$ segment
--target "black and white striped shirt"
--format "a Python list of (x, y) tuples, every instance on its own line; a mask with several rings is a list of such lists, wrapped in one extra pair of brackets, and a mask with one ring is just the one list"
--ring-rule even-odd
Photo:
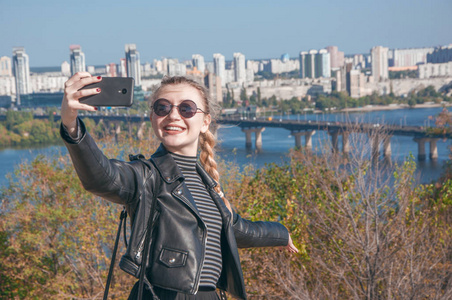
[(200, 287), (205, 288), (211, 288), (215, 289), (222, 269), (221, 242), (221, 237), (222, 221), (220, 213), (217, 207), (208, 192), (205, 185), (196, 170), (197, 157), (189, 157), (170, 153), (176, 162), (185, 178), (185, 182), (189, 191), (192, 195), (202, 219), (207, 227), (207, 233), (206, 254), (200, 280)]

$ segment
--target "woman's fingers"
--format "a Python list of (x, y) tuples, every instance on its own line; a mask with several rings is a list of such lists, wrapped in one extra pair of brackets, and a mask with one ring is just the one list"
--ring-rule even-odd
[(74, 93), (73, 95), (74, 96), (67, 99), (67, 105), (72, 111), (77, 110), (96, 111), (97, 109), (96, 107), (82, 103), (80, 100), (81, 98), (93, 95), (98, 94), (102, 91), (99, 89), (93, 88), (95, 89), (88, 89), (80, 90)]
[(89, 111), (96, 111), (98, 110), (97, 107), (92, 106), (90, 105), (79, 103), (79, 105), (74, 105), (73, 109)]
[(286, 247), (287, 250), (292, 253), (298, 253), (298, 249), (296, 247), (293, 243), (292, 239), (289, 234), (289, 241), (287, 246)]
[(95, 107), (78, 102), (81, 98), (94, 95), (100, 93), (101, 91), (99, 88), (81, 89), (85, 86), (98, 82), (102, 80), (101, 76), (93, 77), (90, 73), (86, 72), (76, 72), (65, 84), (65, 95), (63, 100), (62, 107), (70, 109), (71, 111), (82, 110), (94, 111), (97, 110)]
[(76, 72), (71, 78), (66, 81), (65, 86), (67, 88), (72, 86), (76, 83), (80, 81), (81, 79), (86, 78), (96, 78), (91, 76), (93, 75), (89, 74), (91, 73), (85, 72)]
[(77, 91), (88, 85), (98, 82), (102, 80), (102, 77), (100, 76), (96, 76), (98, 77), (86, 77), (82, 78), (78, 81), (73, 84), (70, 88), (74, 89), (72, 90), (77, 90)]
[(288, 245), (287, 248), (288, 246), (288, 251), (292, 253), (297, 253), (299, 252), (297, 248), (292, 244), (293, 245)]
[(69, 132), (73, 132), (76, 128), (75, 126), (78, 113), (78, 110), (92, 111), (96, 111), (97, 108), (86, 104), (80, 103), (80, 99), (84, 97), (94, 95), (99, 93), (102, 91), (98, 88), (81, 89), (85, 86), (102, 80), (101, 76), (93, 77), (89, 72), (76, 72), (65, 84), (64, 95), (61, 107), (61, 118), (64, 125), (68, 128)]
[[(102, 80), (102, 76), (93, 77), (91, 76), (87, 77), (83, 77), (78, 73), (75, 75), (70, 79), (68, 81), (66, 84), (65, 91), (68, 95), (76, 93), (78, 91), (84, 87), (90, 84), (92, 84), (98, 82)], [(74, 77), (79, 79), (74, 81)], [(76, 95), (73, 96), (76, 97)], [(78, 99), (80, 98), (75, 98)]]
[(79, 90), (73, 94), (75, 99), (79, 100), (84, 97), (91, 96), (97, 94), (98, 94), (102, 91), (98, 88), (94, 88), (90, 89), (83, 89)]

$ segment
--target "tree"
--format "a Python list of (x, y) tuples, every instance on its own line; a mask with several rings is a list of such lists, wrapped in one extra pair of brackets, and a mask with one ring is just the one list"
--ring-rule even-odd
[(414, 107), (417, 103), (416, 99), (412, 97), (410, 97), (408, 101), (408, 105), (411, 107)]
[(6, 113), (6, 122), (5, 124), (7, 129), (10, 130), (15, 126), (24, 122), (33, 120), (33, 113), (31, 112), (25, 112), (9, 110)]
[(277, 106), (278, 104), (278, 103), (277, 99), (275, 95), (272, 95), (268, 100), (269, 105), (272, 106)]
[[(11, 179), (9, 187), (2, 191), (0, 213), (0, 277), (1, 281), (0, 298), (17, 299), (98, 299), (103, 292), (120, 213), (122, 207), (103, 200), (85, 191), (78, 180), (68, 155), (54, 159), (38, 157), (30, 164), (23, 164), (18, 168), (15, 180)], [(148, 139), (141, 141), (128, 138), (124, 134), (118, 137), (110, 136), (102, 141), (110, 157), (118, 157), (125, 156), (129, 153), (138, 153), (138, 149), (157, 149), (158, 141)], [(112, 298), (126, 298), (136, 279), (116, 268), (111, 293)], [(124, 251), (120, 246), (119, 253)]]
[(242, 102), (242, 106), (246, 106), (249, 105), (248, 97), (247, 95), (246, 88), (244, 87), (242, 87), (240, 94), (240, 99)]
[(418, 94), (418, 96), (423, 97), (431, 97), (431, 98), (440, 96), (440, 94), (435, 90), (434, 86), (430, 85), (424, 89), (419, 91)]
[(228, 87), (227, 90), (226, 96), (223, 101), (223, 107), (225, 108), (229, 108), (231, 106), (232, 98), (231, 93)]
[(251, 105), (257, 105), (258, 103), (257, 104), (257, 99), (255, 95), (254, 94), (249, 97), (249, 101)]

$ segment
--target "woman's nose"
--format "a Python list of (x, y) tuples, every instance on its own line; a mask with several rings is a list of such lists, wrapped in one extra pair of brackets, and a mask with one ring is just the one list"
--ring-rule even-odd
[(180, 119), (181, 117), (177, 106), (176, 105), (172, 105), (171, 109), (168, 115), (169, 118), (172, 119)]

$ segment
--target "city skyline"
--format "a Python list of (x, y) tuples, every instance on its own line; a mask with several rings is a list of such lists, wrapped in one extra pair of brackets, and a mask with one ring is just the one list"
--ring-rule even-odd
[(419, 48), (446, 45), (451, 42), (449, 30), (452, 26), (452, 20), (447, 16), (452, 10), (452, 2), (443, 0), (423, 1), (402, 0), (395, 3), (387, 0), (376, 3), (363, 3), (353, 0), (338, 2), (327, 0), (305, 3), (293, 0), (276, 3), (269, 1), (249, 1), (245, 3), (233, 0), (227, 4), (198, 1), (189, 4), (182, 1), (154, 4), (143, 1), (133, 1), (127, 4), (117, 1), (104, 1), (88, 2), (84, 0), (76, 2), (54, 1), (35, 2), (30, 0), (16, 2), (7, 0), (0, 3), (0, 35), (2, 39), (0, 46), (0, 56), (12, 56), (13, 47), (25, 47), (30, 61), (30, 67), (57, 66), (69, 59), (68, 47), (75, 43), (81, 46), (86, 56), (86, 65), (100, 65), (119, 62), (124, 56), (124, 44), (135, 43), (140, 52), (142, 63), (165, 57), (172, 57), (190, 61), (193, 54), (200, 54), (208, 61), (213, 61), (213, 53), (221, 53), (228, 61), (233, 60), (233, 53), (241, 52), (249, 59), (265, 59), (279, 57), (285, 52), (295, 59), (302, 50), (321, 49), (329, 45), (335, 45), (346, 54), (369, 53), (371, 48), (378, 46), (390, 48)]

